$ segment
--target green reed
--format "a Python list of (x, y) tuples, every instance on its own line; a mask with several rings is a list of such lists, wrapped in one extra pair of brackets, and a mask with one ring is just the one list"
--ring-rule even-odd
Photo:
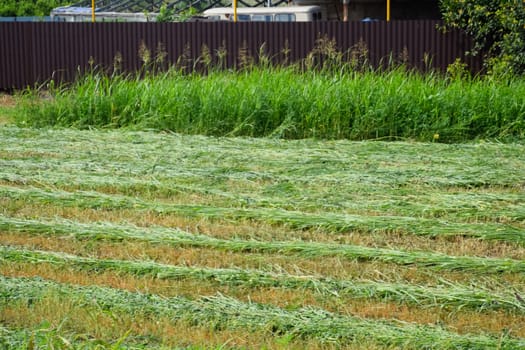
[(515, 139), (525, 137), (525, 81), (517, 78), (511, 81), (498, 81), (485, 78), (451, 79), (435, 74), (424, 75), (400, 68), (383, 71), (356, 71), (344, 65), (339, 69), (318, 70), (314, 68), (303, 71), (294, 66), (287, 67), (255, 66), (239, 71), (212, 70), (205, 75), (195, 73), (185, 74), (175, 69), (159, 74), (148, 74), (140, 77), (132, 75), (106, 75), (94, 72), (83, 77), (72, 86), (52, 91), (52, 99), (38, 100), (33, 92), (16, 115), (17, 124), (35, 126), (61, 126), (109, 128), (130, 127), (136, 129), (153, 129), (192, 134), (254, 136), (268, 136), (288, 138), (369, 139), (390, 139), (405, 138), (429, 141), (435, 140), (453, 142), (479, 138), (494, 138)]

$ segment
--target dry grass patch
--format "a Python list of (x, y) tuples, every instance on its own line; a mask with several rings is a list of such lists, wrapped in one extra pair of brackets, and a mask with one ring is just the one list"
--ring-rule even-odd
[(0, 93), (0, 125), (2, 125), (11, 124), (13, 120), (12, 118), (12, 114), (16, 106), (16, 98), (11, 95)]
[[(40, 157), (51, 158), (61, 158), (64, 156), (58, 153), (42, 152), (36, 150), (32, 151), (28, 151), (14, 152), (10, 151), (0, 150), (0, 158), (6, 160), (21, 159), (42, 158)], [(13, 183), (12, 181), (0, 180), (0, 184), (5, 185), (12, 185)]]
[(16, 101), (14, 97), (14, 96), (8, 94), (0, 93), (0, 107), (7, 107), (11, 108), (16, 106)]

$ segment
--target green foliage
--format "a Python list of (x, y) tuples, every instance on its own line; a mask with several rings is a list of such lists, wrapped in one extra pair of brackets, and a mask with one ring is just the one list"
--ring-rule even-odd
[(156, 17), (156, 21), (159, 22), (173, 22), (175, 19), (175, 14), (173, 9), (168, 9), (167, 4), (163, 3), (160, 8), (158, 16)]
[(467, 64), (463, 63), (458, 57), (454, 62), (447, 67), (447, 74), (450, 79), (455, 80), (467, 79), (470, 75), (469, 73)]
[(186, 3), (182, 2), (177, 5), (179, 6), (169, 8), (167, 3), (162, 4), (157, 17), (156, 18), (156, 22), (183, 22), (187, 20), (193, 16), (199, 13), (199, 10), (193, 7), (192, 6), (191, 2)]
[(474, 40), (474, 46), (471, 53), (475, 55), (481, 54), (485, 56), (487, 68), (491, 74), (497, 75), (518, 74), (525, 74), (525, 8), (522, 0), (441, 0), (441, 6), (443, 18), (448, 26), (465, 30)]
[(52, 9), (60, 6), (64, 6), (70, 4), (71, 2), (67, 0), (3, 0), (0, 4), (0, 16), (49, 16)]
[(4, 0), (0, 6), (0, 16), (8, 16), (12, 17), (17, 16), (18, 11), (18, 8), (16, 0)]
[(188, 7), (188, 8), (178, 11), (178, 14), (176, 18), (176, 21), (182, 22), (186, 21), (192, 17), (198, 14), (199, 12), (196, 8), (192, 7)]

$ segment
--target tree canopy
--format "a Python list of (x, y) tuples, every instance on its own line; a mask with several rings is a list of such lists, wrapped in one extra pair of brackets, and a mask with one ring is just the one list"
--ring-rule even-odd
[(525, 74), (525, 8), (523, 0), (441, 0), (441, 9), (444, 21), (448, 27), (462, 29), (474, 39), (474, 46), (470, 53), (476, 55), (484, 55), (487, 72), (497, 74), (503, 73), (512, 74)]
[(0, 16), (6, 17), (25, 16), (49, 16), (51, 11), (53, 8), (69, 4), (71, 2), (67, 0), (2, 0), (0, 3)]

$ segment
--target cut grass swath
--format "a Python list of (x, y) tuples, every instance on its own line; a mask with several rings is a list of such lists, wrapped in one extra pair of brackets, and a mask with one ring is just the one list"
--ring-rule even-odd
[[(38, 161), (26, 160), (17, 161), (13, 160), (5, 161), (0, 160), (0, 179), (8, 183), (29, 186), (51, 186), (56, 188), (103, 192), (109, 190), (113, 193), (125, 195), (132, 194), (147, 199), (171, 199), (176, 193), (180, 196), (198, 194), (208, 204), (221, 207), (233, 207), (241, 205), (246, 208), (276, 208), (308, 212), (330, 211), (332, 215), (337, 214), (352, 213), (356, 216), (369, 214), (397, 217), (415, 217), (422, 221), (428, 220), (453, 222), (497, 223), (503, 220), (511, 224), (525, 223), (525, 196), (520, 193), (452, 193), (423, 190), (414, 185), (408, 194), (403, 195), (388, 186), (376, 185), (363, 193), (363, 184), (357, 182), (343, 183), (332, 186), (324, 186), (321, 181), (302, 179), (298, 177), (293, 181), (274, 176), (270, 184), (260, 185), (256, 191), (253, 182), (240, 179), (232, 179), (235, 188), (224, 189), (221, 181), (214, 182), (211, 177), (201, 176), (147, 176), (133, 175), (133, 164), (129, 164), (128, 168), (115, 171), (99, 166), (91, 168), (80, 162), (73, 162), (62, 160), (52, 163), (47, 160)], [(125, 170), (129, 175), (121, 175)]]
[(455, 307), (460, 309), (466, 307), (479, 310), (499, 309), (525, 313), (525, 304), (516, 299), (512, 293), (498, 293), (485, 290), (472, 286), (468, 287), (444, 281), (442, 285), (436, 287), (411, 285), (407, 284), (366, 281), (336, 280), (311, 276), (297, 276), (286, 274), (279, 274), (253, 270), (204, 268), (168, 265), (150, 262), (86, 258), (68, 254), (18, 249), (11, 247), (0, 246), (0, 262), (45, 263), (94, 272), (107, 271), (121, 272), (139, 276), (153, 276), (160, 279), (185, 280), (190, 279), (194, 280), (211, 281), (222, 285), (243, 286), (252, 288), (263, 287), (278, 287), (292, 289), (307, 289), (323, 295), (346, 296), (358, 299), (373, 299), (406, 303), (427, 306)]
[(272, 306), (253, 303), (245, 303), (223, 296), (205, 297), (193, 300), (180, 297), (166, 298), (150, 294), (133, 293), (125, 291), (98, 287), (82, 287), (56, 283), (40, 279), (14, 278), (0, 277), (0, 307), (20, 303), (37, 302), (48, 296), (54, 294), (83, 305), (93, 305), (105, 310), (133, 314), (142, 313), (153, 317), (166, 316), (175, 321), (182, 320), (198, 326), (204, 326), (218, 330), (223, 329), (244, 330), (249, 332), (263, 330), (274, 335), (289, 335), (299, 339), (315, 339), (326, 343), (344, 344), (352, 342), (358, 343), (367, 339), (382, 345), (418, 349), (424, 348), (449, 349), (483, 349), (494, 348), (515, 350), (525, 346), (525, 340), (506, 337), (497, 338), (481, 334), (466, 334), (460, 335), (443, 329), (439, 327), (423, 326), (400, 322), (374, 321), (339, 315), (315, 308), (304, 308), (294, 311), (288, 311)]
[(525, 273), (525, 261), (509, 259), (487, 258), (464, 256), (452, 256), (430, 252), (416, 251), (406, 251), (350, 245), (326, 244), (310, 242), (267, 242), (251, 240), (229, 240), (219, 239), (203, 235), (194, 235), (178, 229), (171, 229), (160, 227), (141, 228), (129, 225), (120, 225), (109, 223), (84, 224), (65, 220), (46, 221), (18, 219), (0, 216), (0, 231), (23, 232), (41, 235), (54, 235), (74, 237), (76, 239), (100, 239), (116, 241), (127, 240), (132, 240), (176, 246), (197, 247), (202, 247), (240, 252), (250, 252), (273, 253), (306, 257), (338, 257), (354, 260), (371, 260), (403, 265), (410, 265), (442, 270), (448, 270), (492, 274), (505, 272), (512, 273)]
[(355, 230), (369, 232), (403, 232), (411, 234), (429, 236), (468, 236), (488, 240), (498, 240), (525, 244), (525, 230), (505, 224), (477, 224), (461, 223), (411, 217), (346, 215), (326, 213), (322, 215), (278, 209), (262, 208), (231, 208), (196, 205), (174, 205), (144, 201), (137, 198), (125, 196), (82, 191), (76, 192), (71, 192), (56, 190), (51, 191), (35, 188), (21, 188), (10, 186), (0, 185), (0, 196), (14, 200), (37, 201), (44, 204), (95, 209), (96, 208), (112, 210), (124, 209), (145, 210), (159, 213), (211, 219), (247, 219), (260, 221), (272, 224), (286, 225), (297, 229), (320, 228), (330, 231), (344, 231)]
[(400, 142), (356, 142), (338, 141), (326, 142), (315, 140), (284, 141), (275, 139), (219, 138), (138, 132), (79, 131), (70, 129), (54, 130), (41, 130), (7, 127), (0, 130), (0, 148), (8, 159), (43, 160), (34, 170), (56, 169), (91, 171), (115, 175), (138, 176), (166, 179), (183, 176), (193, 179), (197, 178), (296, 181), (304, 183), (312, 181), (345, 187), (350, 184), (382, 186), (382, 190), (395, 186), (425, 185), (430, 190), (454, 187), (468, 189), (490, 186), (519, 188), (525, 185), (521, 170), (525, 163), (525, 146), (518, 143), (505, 145), (486, 142), (454, 145)]

